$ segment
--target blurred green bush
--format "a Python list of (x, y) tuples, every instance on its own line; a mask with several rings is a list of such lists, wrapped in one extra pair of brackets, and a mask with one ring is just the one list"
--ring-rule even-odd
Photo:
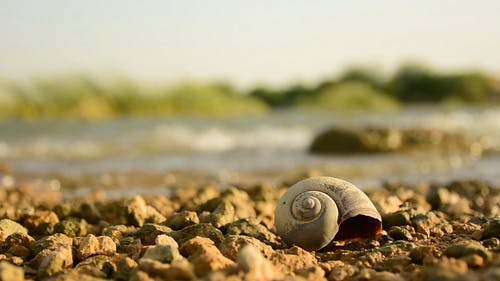
[(436, 73), (424, 67), (416, 65), (406, 65), (399, 69), (387, 86), (388, 92), (402, 102), (444, 102), (448, 101), (482, 103), (489, 101), (495, 94), (493, 79), (482, 73), (477, 72), (473, 72), (453, 74), (442, 74)]
[(398, 102), (384, 93), (373, 88), (373, 86), (364, 82), (354, 81), (352, 82), (345, 82), (334, 84), (324, 88), (312, 98), (303, 101), (302, 105), (309, 107), (318, 108), (329, 110), (342, 111), (357, 111), (361, 110), (378, 111), (390, 111), (398, 108)]
[(238, 92), (232, 87), (222, 84), (183, 83), (151, 89), (140, 87), (135, 83), (123, 77), (113, 77), (100, 80), (84, 74), (70, 74), (42, 79), (37, 79), (25, 85), (10, 84), (4, 83), (0, 84), (0, 117), (7, 118), (20, 118), (27, 119), (44, 117), (51, 118), (63, 116), (88, 119), (99, 119), (108, 118), (119, 115), (145, 115), (160, 116), (183, 115), (218, 116), (225, 116), (241, 114), (260, 114), (267, 110), (266, 103)]
[(325, 110), (343, 111), (362, 110), (394, 110), (399, 104), (430, 103), (481, 104), (500, 101), (500, 82), (481, 72), (438, 73), (420, 65), (410, 64), (403, 66), (391, 76), (384, 76), (380, 70), (364, 67), (350, 68), (338, 77), (325, 79), (313, 86), (297, 84), (281, 89), (261, 87), (245, 92), (236, 89), (229, 84), (184, 82), (172, 85), (150, 86), (140, 85), (125, 77), (117, 75), (99, 77), (78, 73), (68, 74), (36, 79), (26, 82), (18, 82), (0, 81), (0, 118), (53, 118), (62, 117), (96, 119), (108, 118), (120, 115), (145, 115), (162, 116), (185, 115), (212, 116), (227, 116), (264, 113), (271, 108), (296, 107), (319, 108)]

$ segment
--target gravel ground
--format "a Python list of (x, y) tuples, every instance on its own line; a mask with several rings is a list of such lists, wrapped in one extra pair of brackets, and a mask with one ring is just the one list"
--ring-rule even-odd
[(481, 181), (456, 181), (443, 184), (427, 183), (409, 186), (403, 183), (387, 183), (381, 188), (367, 192), (383, 218), (383, 231), (370, 239), (334, 242), (326, 248), (316, 252), (306, 251), (296, 246), (284, 244), (273, 228), (275, 204), (291, 182), (269, 184), (263, 182), (250, 187), (231, 187), (222, 189), (216, 185), (192, 185), (171, 190), (168, 195), (145, 194), (123, 199), (110, 198), (98, 193), (66, 200), (61, 189), (39, 188), (40, 184), (15, 184), (4, 180), (0, 189), (0, 280), (196, 280), (500, 280), (500, 189)]

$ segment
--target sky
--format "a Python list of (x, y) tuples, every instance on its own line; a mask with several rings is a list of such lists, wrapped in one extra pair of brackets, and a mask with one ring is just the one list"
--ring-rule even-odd
[(215, 0), (143, 1), (119, 0), (0, 0), (0, 79), (27, 79), (73, 71), (96, 73), (120, 73), (143, 81), (210, 80), (228, 81), (244, 87), (252, 85), (283, 85), (295, 82), (313, 82), (339, 73), (349, 65), (370, 65), (388, 73), (404, 62), (418, 61), (440, 70), (474, 69), (486, 71), (500, 76), (500, 1), (477, 0), (401, 1), (341, 1), (323, 0), (311, 1)]

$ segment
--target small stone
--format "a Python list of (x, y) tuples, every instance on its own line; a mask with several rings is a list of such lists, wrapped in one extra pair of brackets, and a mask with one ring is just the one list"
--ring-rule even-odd
[(176, 241), (171, 237), (167, 235), (163, 234), (159, 235), (158, 235), (155, 240), (155, 245), (167, 245), (171, 246), (175, 248), (178, 248), (178, 245)]
[(482, 240), (482, 245), (490, 249), (495, 248), (500, 246), (500, 239), (499, 239), (495, 237), (491, 237), (493, 238), (489, 238), (483, 241)]
[(409, 230), (406, 229), (402, 227), (401, 227), (394, 226), (390, 228), (388, 232), (389, 236), (396, 240), (402, 240), (411, 241), (413, 238)]
[(99, 241), (99, 247), (98, 254), (101, 255), (111, 255), (115, 253), (116, 253), (116, 245), (110, 237), (104, 236), (99, 236), (98, 238), (97, 236), (97, 241)]
[(457, 258), (461, 258), (470, 255), (476, 254), (488, 261), (491, 257), (491, 253), (483, 246), (478, 242), (471, 240), (463, 241), (456, 244), (450, 246), (445, 250), (444, 254), (449, 257)]
[(446, 213), (447, 213), (455, 217), (457, 217), (461, 216), (465, 214), (469, 214), (472, 212), (471, 205), (470, 201), (465, 198), (461, 197), (459, 197), (456, 201), (449, 205), (445, 208)]
[(330, 281), (338, 281), (347, 280), (347, 278), (352, 276), (356, 273), (357, 269), (357, 268), (352, 265), (348, 264), (343, 263), (345, 262), (339, 261), (329, 261), (328, 264), (330, 270), (328, 275), (327, 278)]
[(54, 213), (55, 212), (59, 219), (64, 219), (70, 216), (72, 212), (72, 205), (69, 203), (63, 203), (56, 205), (53, 209)]
[(116, 263), (116, 270), (113, 274), (112, 278), (116, 280), (129, 280), (132, 272), (138, 265), (134, 260), (129, 257), (124, 255), (120, 255), (118, 260)]
[(419, 214), (412, 218), (412, 224), (416, 231), (417, 232), (425, 235), (428, 236), (431, 234), (431, 228), (433, 227), (440, 222), (439, 218), (432, 212), (428, 212), (430, 213), (423, 214)]
[(1, 219), (0, 222), (0, 238), (3, 237), (5, 238), (11, 235), (11, 234), (19, 232), (20, 233), (28, 234), (28, 233), (27, 229), (20, 224), (12, 220), (8, 219)]
[(385, 215), (382, 220), (384, 225), (384, 228), (389, 228), (392, 226), (402, 226), (411, 224), (411, 216), (409, 212), (407, 211), (396, 211), (398, 212), (387, 214)]
[(121, 240), (124, 235), (128, 235), (134, 228), (135, 227), (129, 227), (125, 225), (113, 225), (111, 226), (105, 227), (102, 232), (102, 235), (107, 236), (112, 238), (115, 243), (115, 244), (119, 245), (119, 241)]
[(305, 280), (315, 281), (316, 280), (321, 281), (325, 280), (326, 281), (325, 274), (326, 274), (324, 270), (319, 266), (315, 265), (317, 266), (312, 266), (300, 269), (295, 272), (297, 275), (305, 278)]
[(54, 225), (59, 222), (59, 219), (55, 212), (49, 211), (45, 211), (37, 210), (32, 214), (26, 215), (23, 219), (23, 225), (29, 229), (34, 230), (39, 227), (43, 224), (52, 224)]
[(213, 241), (211, 239), (203, 237), (196, 237), (186, 241), (181, 245), (180, 250), (183, 255), (188, 257), (188, 260), (193, 264), (195, 268), (195, 272), (197, 276), (202, 276), (209, 272), (213, 271), (227, 268), (235, 263), (223, 255), (221, 253), (215, 246)]
[(484, 262), (484, 258), (481, 256), (477, 254), (473, 254), (471, 255), (467, 255), (462, 258), (462, 260), (463, 260), (467, 263), (468, 267), (473, 268), (477, 268), (483, 266)]
[(211, 222), (215, 227), (219, 228), (234, 221), (235, 219), (235, 209), (232, 203), (226, 200), (223, 200), (216, 208), (211, 214)]
[(53, 235), (45, 237), (44, 237), (36, 241), (33, 245), (33, 252), (36, 254), (40, 253), (43, 250), (52, 250), (56, 249), (61, 246), (64, 246), (71, 247), (73, 243), (73, 239), (64, 234), (58, 233)]
[(425, 258), (428, 256), (434, 257), (438, 254), (438, 250), (437, 249), (434, 245), (429, 245), (431, 246), (420, 246), (415, 248), (410, 252), (409, 257), (410, 257), (412, 262), (418, 264), (422, 264)]
[(282, 274), (274, 268), (273, 264), (263, 256), (259, 250), (250, 245), (247, 245), (241, 249), (238, 255), (238, 268), (244, 272), (245, 272), (245, 278), (248, 280), (270, 280), (279, 279), (283, 278)]
[[(149, 259), (141, 259), (139, 262), (138, 269), (143, 272), (148, 276), (161, 280), (192, 280), (196, 279), (193, 267), (187, 260), (183, 259), (173, 261), (172, 264), (168, 264), (162, 263), (158, 261)], [(133, 274), (137, 274), (137, 272)]]
[(84, 238), (80, 241), (76, 255), (79, 260), (83, 260), (91, 256), (96, 255), (111, 255), (116, 253), (116, 245), (111, 238), (107, 236), (103, 236), (97, 237), (91, 234), (89, 234)]
[(289, 275), (299, 269), (307, 267), (316, 265), (317, 261), (316, 257), (311, 253), (300, 248), (296, 246), (290, 248), (285, 250), (276, 250), (270, 259), (278, 270), (284, 274)]
[(31, 250), (27, 247), (20, 245), (12, 245), (8, 250), (7, 252), (15, 256), (19, 257), (23, 259), (28, 259), (31, 255)]
[(399, 208), (402, 204), (403, 203), (397, 196), (393, 195), (391, 196), (381, 196), (374, 199), (376, 200), (371, 199), (380, 213), (385, 215), (386, 214), (397, 212)]
[(172, 214), (171, 217), (170, 215), (165, 223), (165, 225), (175, 230), (178, 230), (190, 225), (201, 223), (196, 212), (190, 211), (180, 211), (182, 212)]
[(482, 236), (482, 239), (492, 238), (492, 237), (500, 239), (500, 218), (496, 218), (491, 220), (485, 225), (485, 229)]
[(385, 258), (383, 254), (381, 252), (377, 251), (373, 252), (369, 252), (359, 258), (360, 264), (358, 265), (365, 267), (373, 267), (377, 264), (379, 264), (383, 262)]
[(11, 264), (5, 261), (0, 261), (0, 281), (23, 281), (24, 279), (24, 271), (22, 267), (19, 267)]
[(234, 209), (234, 215), (232, 221), (244, 218), (255, 217), (256, 213), (254, 208), (254, 204), (249, 195), (243, 190), (232, 187), (225, 190), (221, 193), (219, 197), (214, 198), (208, 201), (203, 205), (202, 210), (213, 212), (223, 201), (230, 203)]
[(57, 223), (54, 227), (54, 231), (57, 233), (62, 233), (68, 236), (73, 237), (82, 237), (87, 235), (88, 231), (87, 226), (88, 228), (88, 225), (86, 221), (82, 219), (81, 220), (75, 219), (67, 219)]
[(183, 242), (198, 236), (202, 237), (206, 237), (210, 239), (218, 246), (224, 237), (221, 231), (212, 225), (208, 223), (201, 223), (186, 227), (181, 230), (175, 231), (170, 232), (168, 235), (174, 238), (179, 244), (183, 244)]
[(163, 263), (170, 263), (175, 260), (177, 259), (181, 259), (182, 258), (179, 253), (178, 249), (169, 245), (154, 245), (156, 246), (152, 246), (148, 247), (142, 258), (143, 259), (149, 259), (156, 260)]
[(101, 216), (100, 212), (94, 204), (86, 203), (82, 203), (80, 207), (80, 216), (87, 221), (93, 224), (97, 224), (100, 220)]
[(159, 223), (165, 221), (165, 217), (158, 212), (154, 207), (147, 205), (144, 199), (140, 196), (136, 196), (124, 204), (123, 210), (123, 214), (128, 224), (141, 227), (145, 223), (154, 223), (158, 224)]
[(438, 209), (446, 205), (448, 205), (456, 203), (459, 199), (460, 198), (458, 194), (454, 192), (452, 192), (447, 189), (443, 187), (431, 187), (427, 195), (427, 201), (431, 204), (433, 209)]
[(260, 251), (265, 258), (269, 258), (273, 255), (274, 251), (271, 246), (265, 244), (259, 240), (255, 238), (247, 236), (239, 235), (227, 235), (226, 237), (220, 245), (219, 248), (222, 254), (234, 261), (236, 261), (238, 254), (242, 248), (249, 245), (256, 249)]
[(36, 228), (32, 230), (30, 230), (30, 233), (35, 236), (48, 236), (54, 234), (54, 228), (57, 223), (50, 222), (48, 223), (42, 223)]
[(34, 244), (35, 240), (29, 235), (24, 233), (18, 232), (17, 232), (8, 236), (6, 240), (5, 239), (5, 244), (8, 248), (15, 245), (22, 246), (26, 247), (31, 249), (31, 246)]
[(463, 260), (459, 260), (452, 258), (448, 258), (444, 257), (439, 260), (439, 262), (435, 263), (434, 266), (427, 267), (425, 270), (426, 277), (425, 280), (434, 281), (439, 281), (465, 280), (469, 280), (470, 277), (465, 275), (468, 269), (467, 265)]
[(98, 278), (109, 278), (117, 271), (117, 267), (114, 260), (108, 256), (98, 255), (88, 258), (78, 263), (75, 267), (74, 271), (85, 276), (92, 276)]
[(229, 235), (244, 235), (256, 238), (265, 243), (272, 246), (277, 247), (282, 245), (278, 240), (278, 237), (273, 233), (266, 227), (258, 222), (255, 218), (247, 218), (245, 219), (241, 219), (226, 226), (226, 233)]
[(73, 266), (73, 260), (72, 251), (70, 247), (64, 246), (60, 246), (55, 250), (51, 252), (42, 260), (38, 269), (38, 276), (42, 278), (45, 277), (49, 277), (64, 271), (68, 267)]
[(146, 223), (133, 235), (141, 239), (141, 242), (146, 245), (151, 245), (155, 244), (156, 237), (159, 235), (164, 234), (168, 234), (172, 232), (172, 230), (168, 227), (163, 225), (150, 223)]
[(119, 246), (120, 245), (119, 249), (118, 249), (120, 253), (124, 253), (135, 260), (139, 259), (139, 258), (142, 253), (143, 246), (140, 239), (137, 239), (133, 237), (125, 237), (120, 240)]
[(413, 243), (410, 243), (403, 240), (398, 240), (391, 243), (387, 244), (377, 248), (377, 251), (381, 253), (385, 256), (387, 257), (405, 254), (405, 253), (410, 251), (415, 247)]
[(208, 211), (202, 211), (199, 215), (200, 224), (201, 223), (211, 223), (211, 213)]

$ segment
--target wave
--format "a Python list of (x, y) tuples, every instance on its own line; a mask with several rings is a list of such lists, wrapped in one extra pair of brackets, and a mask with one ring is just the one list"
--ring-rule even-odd
[(163, 124), (146, 129), (137, 129), (133, 131), (124, 130), (114, 137), (96, 136), (80, 139), (75, 139), (71, 137), (58, 135), (37, 137), (19, 141), (0, 141), (0, 158), (46, 158), (83, 159), (115, 156), (124, 154), (133, 155), (199, 153), (217, 153), (243, 149), (276, 149), (301, 150), (305, 149), (313, 136), (313, 130), (303, 127), (295, 127), (287, 128), (265, 125), (257, 126), (250, 128), (227, 128), (220, 126), (212, 126), (200, 129), (184, 125), (176, 124), (170, 125)]
[(330, 113), (287, 112), (275, 113), (265, 117), (246, 119), (201, 120), (185, 118), (172, 120), (150, 119), (120, 119), (104, 122), (84, 122), (57, 120), (50, 122), (38, 122), (26, 123), (22, 122), (0, 123), (0, 159), (94, 159), (121, 156), (195, 155), (246, 150), (262, 153), (268, 151), (305, 151), (315, 135), (328, 126), (344, 126), (351, 127), (371, 125), (382, 126), (401, 126), (405, 127), (418, 126), (462, 131), (466, 133), (488, 137), (493, 147), (500, 148), (500, 108), (476, 110), (463, 110), (447, 111), (416, 108), (390, 115), (378, 114), (366, 114), (353, 116), (337, 115)]

